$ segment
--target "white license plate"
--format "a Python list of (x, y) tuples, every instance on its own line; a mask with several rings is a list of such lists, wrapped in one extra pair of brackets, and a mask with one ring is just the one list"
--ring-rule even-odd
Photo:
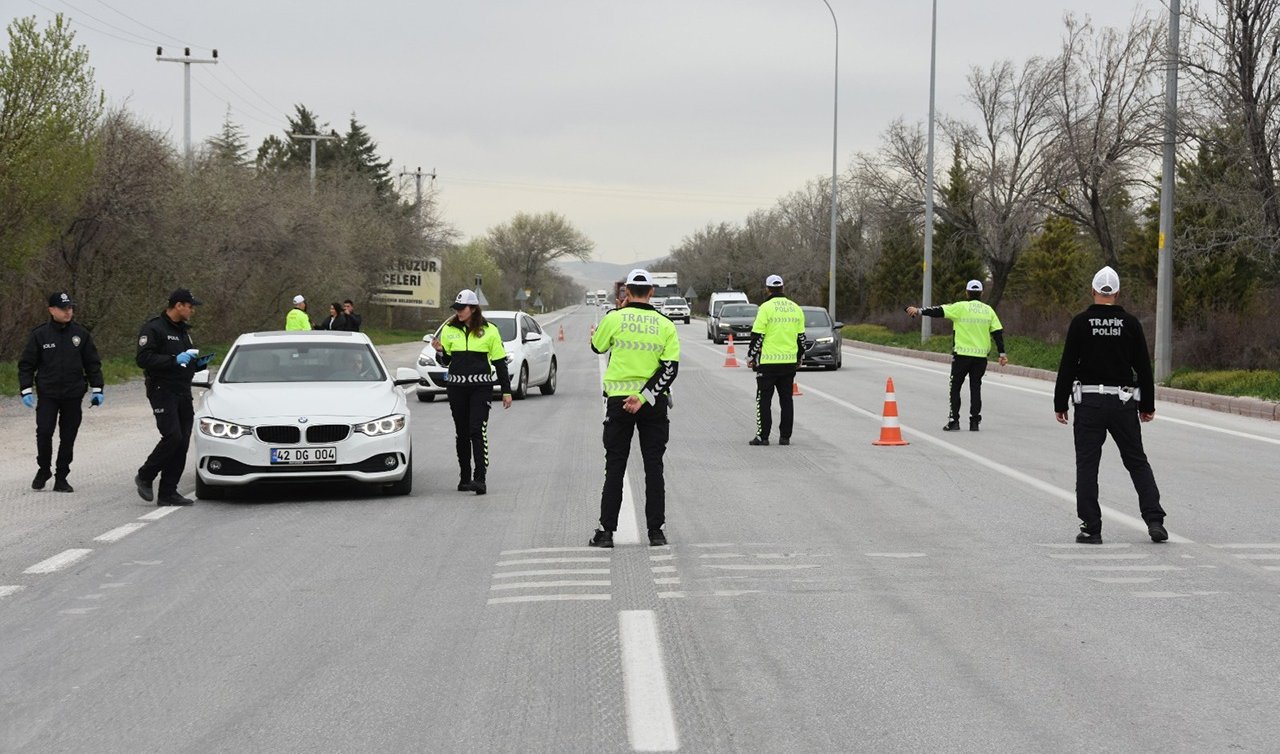
[(314, 464), (336, 464), (336, 447), (325, 447), (275, 448), (270, 448), (270, 461), (271, 465)]

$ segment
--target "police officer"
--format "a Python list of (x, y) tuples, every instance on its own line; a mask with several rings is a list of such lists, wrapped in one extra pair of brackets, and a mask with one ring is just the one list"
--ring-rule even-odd
[[(154, 498), (158, 506), (186, 506), (194, 501), (179, 494), (177, 487), (184, 469), (193, 423), (193, 403), (191, 385), (194, 374), (208, 364), (211, 356), (200, 357), (192, 342), (189, 323), (196, 307), (202, 304), (188, 289), (179, 288), (170, 295), (164, 312), (145, 323), (139, 333), (135, 363), (144, 370), (146, 391), (161, 438), (135, 476), (135, 483), (139, 496), (149, 502)], [(160, 478), (158, 496), (153, 496), (152, 484), (158, 474)]]
[(748, 443), (753, 446), (767, 446), (772, 425), (771, 405), (773, 393), (777, 391), (780, 406), (779, 445), (789, 445), (793, 426), (793, 388), (796, 374), (804, 353), (804, 316), (799, 307), (783, 295), (784, 280), (777, 274), (768, 276), (765, 282), (767, 296), (765, 302), (761, 304), (753, 324), (751, 341), (748, 351), (747, 366), (757, 372), (756, 416), (757, 433)]
[[(33, 489), (42, 489), (51, 476), (55, 479), (53, 491), (70, 493), (74, 490), (67, 480), (75, 441), (82, 418), (82, 403), (87, 384), (92, 391), (91, 406), (101, 406), (104, 401), (101, 361), (89, 331), (73, 320), (75, 304), (66, 292), (52, 294), (48, 300), (49, 321), (33, 329), (18, 363), (19, 386), (24, 405), (37, 411), (37, 472), (31, 484)], [(51, 473), (52, 441), (55, 424), (59, 431), (59, 445), (55, 473)]]
[(599, 526), (588, 544), (595, 547), (613, 547), (613, 534), (617, 527), (626, 468), (633, 434), (638, 428), (640, 449), (645, 471), (646, 506), (645, 511), (650, 546), (667, 545), (667, 540), (662, 528), (665, 523), (665, 489), (663, 459), (669, 436), (669, 390), (677, 375), (679, 359), (679, 341), (675, 325), (649, 303), (654, 290), (652, 276), (645, 269), (633, 269), (625, 280), (626, 304), (604, 315), (591, 338), (591, 349), (598, 354), (610, 354), (603, 381), (606, 404), (603, 434), (606, 463)]
[(947, 424), (943, 427), (944, 431), (960, 431), (959, 413), (961, 406), (960, 391), (967, 377), (970, 382), (970, 408), (969, 431), (978, 431), (981, 418), (981, 382), (987, 367), (987, 361), (993, 339), (999, 355), (999, 365), (1007, 365), (1002, 326), (996, 312), (982, 301), (983, 284), (978, 280), (971, 280), (966, 284), (967, 301), (922, 308), (908, 306), (905, 311), (913, 318), (920, 314), (932, 317), (944, 317), (954, 323), (953, 357), (950, 374), (950, 407)]
[(446, 389), (454, 422), (456, 450), (460, 468), (459, 491), (474, 491), (477, 496), (487, 493), (487, 469), (489, 462), (487, 427), (495, 372), (501, 389), (503, 409), (509, 409), (512, 403), (510, 380), (502, 338), (498, 328), (484, 319), (476, 292), (466, 289), (458, 293), (451, 307), (455, 313), (432, 342), (440, 363), (447, 368)]
[(304, 330), (312, 330), (312, 325), (306, 313), (307, 306), (305, 298), (300, 294), (294, 296), (292, 300), (293, 306), (287, 314), (285, 331)]
[(1073, 426), (1076, 463), (1077, 512), (1081, 522), (1077, 543), (1102, 544), (1097, 475), (1103, 446), (1108, 432), (1114, 440), (1138, 495), (1141, 514), (1153, 542), (1168, 540), (1158, 487), (1143, 448), (1140, 422), (1149, 422), (1155, 417), (1153, 372), (1143, 329), (1138, 319), (1116, 304), (1120, 283), (1118, 274), (1109, 265), (1096, 272), (1092, 282), (1093, 304), (1070, 321), (1054, 390), (1054, 408), (1058, 423), (1067, 424), (1069, 397), (1075, 405), (1076, 412)]

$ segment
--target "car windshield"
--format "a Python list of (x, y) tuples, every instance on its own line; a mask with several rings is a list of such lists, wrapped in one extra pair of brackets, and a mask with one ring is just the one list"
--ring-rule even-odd
[(804, 309), (805, 320), (804, 324), (806, 328), (814, 328), (831, 327), (832, 323), (827, 313), (824, 309)]
[(385, 380), (386, 376), (378, 360), (368, 344), (356, 343), (275, 342), (244, 345), (233, 350), (219, 376), (219, 381), (225, 383), (361, 382), (377, 382)]
[(755, 316), (758, 311), (758, 305), (754, 304), (733, 303), (725, 305), (721, 310), (720, 317), (740, 317)]
[(508, 317), (498, 317), (496, 318), (486, 318), (489, 323), (497, 327), (501, 336), (502, 341), (507, 342), (516, 340), (516, 324), (514, 318)]
[(670, 297), (665, 300), (664, 305), (669, 306), (686, 306), (687, 304), (686, 300), (682, 298), (678, 297)]

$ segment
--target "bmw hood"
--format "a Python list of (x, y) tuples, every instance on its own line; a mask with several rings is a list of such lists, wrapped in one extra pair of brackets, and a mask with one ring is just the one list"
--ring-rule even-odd
[(286, 383), (218, 384), (205, 395), (201, 413), (223, 419), (251, 424), (277, 419), (286, 419), (291, 423), (304, 416), (312, 420), (326, 417), (352, 423), (382, 417), (405, 409), (403, 396), (388, 383), (345, 383)]

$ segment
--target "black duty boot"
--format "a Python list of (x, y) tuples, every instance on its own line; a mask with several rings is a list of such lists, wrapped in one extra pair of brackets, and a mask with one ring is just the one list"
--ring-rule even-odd
[(767, 438), (763, 438), (756, 436), (751, 439), (748, 444), (752, 446), (769, 446), (769, 441)]
[(181, 495), (177, 491), (167, 493), (161, 492), (157, 500), (157, 506), (192, 506), (194, 501)]
[(650, 546), (664, 546), (668, 544), (668, 542), (663, 531), (660, 529), (652, 529), (648, 530), (649, 542)]
[(610, 548), (614, 548), (613, 533), (606, 531), (597, 529), (588, 544), (593, 547)]
[(143, 480), (140, 475), (135, 475), (134, 481), (138, 494), (144, 501), (151, 502), (154, 500), (154, 496), (151, 482)]
[(980, 419), (973, 419), (971, 418), (969, 422), (969, 431), (979, 431)]
[(943, 431), (959, 431), (961, 427), (958, 419), (952, 419), (943, 427)]
[(472, 491), (472, 480), (466, 477), (461, 477), (459, 482), (457, 486), (457, 491)]
[(1162, 522), (1148, 522), (1148, 529), (1149, 535), (1153, 542), (1159, 543), (1167, 541), (1169, 537), (1167, 530), (1164, 527)]
[(48, 470), (40, 469), (33, 479), (31, 485), (32, 489), (38, 490), (43, 489), (48, 480), (53, 476)]
[(483, 478), (475, 478), (469, 487), (474, 491), (476, 495), (485, 495), (487, 491), (486, 480)]
[(70, 493), (75, 491), (73, 488), (67, 481), (65, 477), (56, 477), (52, 490), (58, 492)]
[(1084, 544), (1099, 545), (1103, 543), (1100, 531), (1092, 532), (1082, 528), (1076, 538), (1076, 543)]
[(779, 445), (786, 446), (790, 445), (790, 437), (781, 437), (779, 440)]

